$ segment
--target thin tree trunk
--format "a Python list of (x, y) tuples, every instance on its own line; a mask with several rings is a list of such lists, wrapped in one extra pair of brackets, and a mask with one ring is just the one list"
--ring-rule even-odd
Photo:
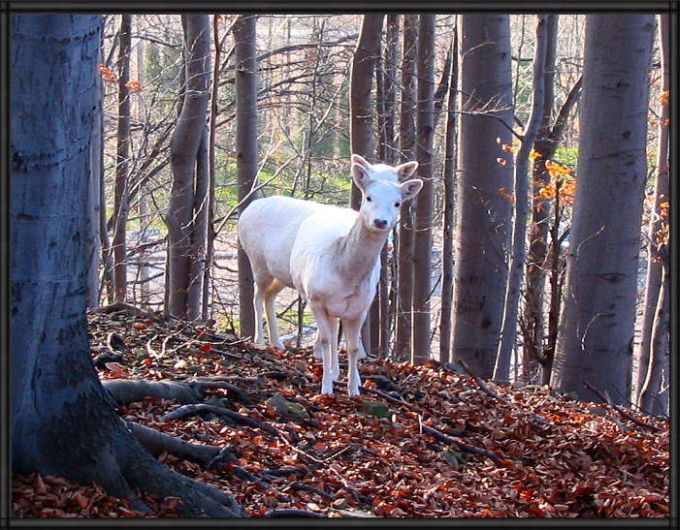
[(441, 311), (440, 320), (440, 362), (450, 362), (450, 349), (454, 261), (453, 248), (453, 240), (455, 197), (456, 147), (457, 130), (456, 125), (456, 98), (458, 87), (458, 40), (456, 23), (452, 39), (450, 84), (447, 105), (447, 116), (445, 146), (445, 157), (443, 173), (444, 191), (444, 212), (443, 235)]
[(624, 403), (627, 375), (633, 347), (640, 227), (646, 175), (646, 150), (647, 114), (649, 94), (648, 79), (654, 30), (654, 16), (645, 14), (589, 15), (586, 26), (585, 61), (578, 164), (579, 174), (574, 206), (562, 316), (551, 382), (556, 389), (575, 392), (581, 399), (601, 399), (582, 385), (584, 377), (602, 393), (608, 393), (615, 403)]
[(413, 342), (412, 363), (416, 365), (423, 364), (430, 356), (430, 299), (432, 268), (431, 264), (432, 246), (432, 219), (434, 188), (433, 177), (433, 159), (432, 155), (434, 131), (434, 52), (436, 15), (420, 15), (417, 53), (418, 57), (417, 124), (417, 147), (418, 175), (423, 181), (423, 186), (417, 197), (413, 254)]
[(121, 26), (119, 36), (119, 52), (118, 107), (117, 143), (115, 182), (115, 223), (113, 240), (115, 297), (117, 301), (124, 301), (126, 297), (127, 285), (127, 258), (126, 227), (128, 215), (128, 201), (129, 173), (130, 109), (131, 109), (129, 92), (130, 70), (131, 36), (132, 15), (124, 14), (121, 17)]
[(524, 333), (521, 374), (520, 379), (525, 384), (532, 382), (539, 369), (538, 352), (544, 350), (544, 299), (545, 277), (544, 266), (546, 261), (550, 211), (550, 201), (540, 196), (540, 190), (550, 184), (550, 176), (545, 166), (545, 161), (553, 156), (547, 143), (551, 129), (554, 100), (555, 69), (557, 49), (557, 35), (559, 15), (548, 15), (547, 30), (547, 43), (544, 79), (544, 98), (542, 122), (534, 146), (537, 156), (534, 160), (532, 171), (533, 198), (532, 207), (532, 221), (529, 233), (527, 264), (525, 304), (523, 314), (523, 327)]
[(658, 302), (654, 321), (649, 362), (646, 377), (641, 387), (638, 405), (641, 409), (656, 414), (667, 414), (667, 397), (663, 399), (661, 395), (662, 373), (668, 365), (670, 350), (669, 336), (670, 332), (670, 278), (668, 249), (664, 246), (658, 253), (662, 262), (662, 282), (658, 298)]
[(647, 273), (641, 330), (640, 344), (636, 353), (637, 367), (635, 397), (640, 394), (648, 371), (649, 357), (651, 347), (653, 323), (655, 316), (661, 286), (662, 266), (658, 248), (654, 243), (663, 226), (667, 226), (668, 220), (663, 218), (661, 205), (669, 202), (669, 128), (668, 121), (670, 117), (669, 95), (670, 87), (670, 26), (669, 14), (659, 15), (659, 30), (661, 46), (662, 70), (662, 93), (666, 95), (662, 99), (658, 130), (657, 163), (655, 190), (655, 201), (648, 229), (648, 248)]
[(202, 313), (201, 318), (206, 322), (210, 317), (210, 292), (212, 281), (212, 273), (214, 254), (215, 233), (213, 223), (215, 211), (216, 158), (216, 143), (217, 121), (219, 90), (219, 76), (222, 47), (222, 42), (219, 37), (219, 22), (217, 15), (213, 15), (213, 44), (215, 51), (213, 66), (213, 82), (211, 92), (208, 147), (209, 165), (208, 218), (208, 230), (206, 248), (206, 255), (203, 282), (202, 305)]
[[(398, 361), (410, 360), (411, 354), (412, 307), (413, 291), (413, 222), (411, 212), (411, 207), (415, 201), (404, 201), (401, 206), (400, 215), (401, 219), (398, 246), (398, 294), (396, 335), (394, 351), (394, 358)], [(407, 162), (415, 159), (415, 126), (414, 121), (416, 101), (416, 88), (417, 72), (416, 49), (418, 33), (417, 15), (404, 15), (402, 73), (401, 82), (402, 88), (400, 110), (400, 120), (399, 133), (401, 162)]]
[(459, 359), (465, 360), (480, 377), (492, 378), (498, 346), (507, 276), (505, 257), (509, 241), (510, 203), (500, 192), (511, 188), (513, 169), (512, 157), (504, 155), (499, 144), (513, 144), (510, 129), (513, 122), (509, 16), (500, 14), (461, 15), (460, 38), (462, 100), (459, 141), (459, 172), (457, 196), (457, 217), (455, 243), (456, 263), (454, 278), (452, 348), (454, 362)]
[(529, 208), (529, 184), (528, 175), (530, 154), (542, 120), (544, 92), (545, 59), (547, 46), (547, 15), (537, 15), (535, 54), (533, 65), (533, 97), (531, 111), (515, 161), (514, 180), (515, 213), (513, 223), (509, 270), (501, 335), (494, 373), (494, 379), (508, 382), (512, 353), (516, 344), (519, 295), (524, 273), (526, 250), (526, 230)]
[[(238, 176), (238, 199), (243, 202), (240, 209), (240, 214), (255, 197), (251, 196), (249, 200), (244, 200), (254, 185), (257, 174), (258, 146), (257, 137), (257, 74), (256, 51), (256, 25), (257, 15), (247, 14), (238, 17), (233, 29), (235, 41), (237, 69), (236, 74), (236, 100), (237, 110), (236, 141)], [(238, 254), (239, 306), (240, 332), (241, 337), (253, 337), (255, 333), (255, 319), (253, 301), (254, 291), (253, 274), (248, 258), (243, 249), (239, 247)]]
[[(150, 254), (144, 249), (138, 253), (138, 275), (141, 282), (140, 287), (140, 301), (142, 306), (149, 304), (149, 267), (147, 262)], [(147, 232), (149, 229), (149, 213), (146, 195), (146, 186), (142, 185), (139, 192), (139, 222), (140, 244), (142, 245), (148, 241)], [(143, 39), (138, 39), (136, 44), (137, 58), (137, 80), (141, 87), (145, 87), (145, 47)], [(144, 119), (143, 107), (141, 101), (141, 97), (137, 99), (137, 111), (136, 113), (138, 122), (142, 123)]]
[(183, 25), (185, 29), (186, 62), (186, 87), (179, 119), (171, 141), (171, 161), (173, 177), (169, 211), (166, 217), (168, 225), (168, 270), (169, 286), (168, 311), (173, 316), (184, 319), (189, 318), (188, 295), (191, 275), (192, 259), (192, 235), (194, 228), (194, 182), (198, 152), (204, 134), (205, 120), (209, 97), (210, 67), (210, 32), (209, 17), (205, 15), (182, 15)]

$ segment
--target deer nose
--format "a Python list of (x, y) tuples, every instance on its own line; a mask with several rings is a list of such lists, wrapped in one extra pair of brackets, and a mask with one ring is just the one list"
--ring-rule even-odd
[(383, 219), (375, 219), (374, 221), (374, 225), (378, 228), (383, 229), (387, 227), (388, 223), (388, 221)]

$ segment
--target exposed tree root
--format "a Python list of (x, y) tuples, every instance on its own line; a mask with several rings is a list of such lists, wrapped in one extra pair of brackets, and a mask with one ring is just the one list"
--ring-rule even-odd
[(202, 413), (210, 413), (218, 416), (225, 417), (236, 423), (260, 429), (267, 433), (277, 437), (281, 437), (280, 433), (275, 428), (248, 417), (227, 409), (205, 404), (194, 404), (190, 405), (184, 405), (166, 414), (162, 417), (162, 421), (170, 421)]
[(116, 402), (120, 404), (127, 404), (132, 402), (139, 401), (146, 397), (153, 397), (175, 401), (182, 403), (196, 403), (201, 401), (202, 397), (201, 393), (189, 384), (180, 383), (169, 381), (127, 380), (119, 379), (110, 379), (108, 380), (102, 380), (102, 384)]

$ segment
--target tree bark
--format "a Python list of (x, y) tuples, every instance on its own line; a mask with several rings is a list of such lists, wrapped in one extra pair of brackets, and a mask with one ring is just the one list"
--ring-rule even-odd
[[(405, 201), (400, 208), (400, 224), (398, 248), (398, 294), (396, 336), (394, 351), (394, 358), (398, 361), (410, 360), (411, 354), (412, 307), (413, 295), (413, 222), (411, 211), (414, 201)], [(417, 15), (404, 15), (402, 73), (401, 81), (402, 87), (400, 107), (399, 146), (402, 164), (415, 159), (415, 127), (414, 118), (415, 112), (417, 71), (416, 50), (418, 32)]]
[(87, 207), (91, 164), (90, 150), (95, 122), (95, 79), (102, 17), (94, 15), (21, 15), (11, 16), (11, 142), (10, 255), (11, 283), (11, 376), (13, 381), (11, 398), (12, 468), (17, 473), (37, 472), (61, 476), (84, 485), (97, 481), (112, 495), (129, 497), (138, 510), (145, 507), (134, 494), (134, 486), (163, 497), (172, 495), (182, 498), (181, 515), (189, 517), (206, 516), (219, 517), (242, 516), (242, 512), (228, 495), (167, 469), (145, 450), (117, 415), (114, 405), (102, 387), (90, 359), (86, 315), (87, 261), (93, 247)]
[(532, 173), (533, 200), (532, 205), (532, 219), (529, 235), (526, 280), (526, 298), (523, 312), (524, 324), (524, 340), (522, 358), (521, 381), (528, 384), (533, 381), (539, 370), (538, 356), (544, 345), (544, 299), (545, 279), (544, 266), (546, 261), (550, 211), (550, 202), (540, 196), (540, 190), (550, 184), (550, 176), (545, 166), (546, 160), (551, 158), (556, 146), (549, 142), (554, 102), (555, 69), (557, 46), (557, 35), (559, 15), (548, 15), (547, 28), (547, 45), (545, 63), (543, 116), (534, 149), (538, 155), (533, 164)]
[(649, 89), (648, 82), (654, 27), (654, 15), (588, 15), (586, 27), (585, 60), (578, 162), (579, 176), (574, 205), (562, 316), (551, 383), (558, 390), (575, 392), (581, 399), (601, 399), (581, 384), (585, 373), (593, 386), (619, 404), (628, 401), (625, 392), (628, 368), (632, 358), (640, 229), (646, 172), (646, 142)]
[(431, 331), (430, 322), (430, 299), (432, 268), (431, 264), (432, 246), (432, 221), (434, 188), (433, 177), (433, 159), (432, 155), (434, 131), (434, 52), (436, 15), (420, 15), (417, 53), (418, 59), (417, 116), (417, 141), (416, 152), (418, 164), (418, 175), (423, 181), (423, 186), (417, 197), (415, 223), (415, 230), (413, 250), (413, 342), (412, 363), (416, 365), (422, 364), (429, 359)]
[[(380, 53), (380, 44), (384, 15), (380, 14), (364, 15), (360, 34), (353, 58), (350, 76), (350, 132), (351, 150), (353, 154), (359, 154), (371, 162), (375, 162), (375, 132), (373, 128), (373, 106), (371, 94), (372, 83), (376, 61)], [(360, 207), (361, 201), (361, 192), (352, 182), (350, 206), (357, 211)]]
[[(657, 253), (661, 254), (665, 252), (666, 256), (662, 257), (662, 282), (658, 297), (658, 303), (654, 320), (648, 368), (645, 379), (642, 384), (638, 401), (638, 405), (642, 410), (657, 414), (667, 414), (668, 392), (661, 389), (663, 370), (669, 366), (670, 344), (669, 340), (670, 328), (670, 277), (668, 249), (664, 248)], [(669, 374), (666, 370), (666, 386), (669, 382), (668, 378)]]
[(454, 214), (455, 210), (456, 146), (457, 135), (456, 118), (456, 105), (458, 85), (458, 32), (456, 23), (452, 40), (450, 84), (447, 105), (447, 116), (445, 146), (445, 158), (443, 171), (444, 193), (444, 213), (442, 263), (442, 283), (440, 329), (440, 362), (450, 362), (450, 351), (453, 281), (454, 266), (453, 245)]
[(547, 15), (537, 15), (536, 40), (533, 67), (533, 95), (531, 111), (515, 161), (514, 182), (515, 213), (513, 223), (509, 270), (500, 342), (494, 372), (494, 380), (509, 381), (511, 357), (516, 343), (520, 287), (523, 281), (526, 252), (526, 230), (529, 208), (529, 182), (528, 177), (529, 157), (541, 123), (543, 111), (545, 61), (547, 46)]
[[(669, 97), (663, 97), (661, 104), (658, 132), (657, 163), (655, 190), (655, 201), (648, 229), (648, 247), (647, 276), (644, 301), (640, 343), (636, 353), (637, 365), (636, 389), (633, 393), (635, 398), (639, 395), (647, 375), (652, 338), (652, 331), (661, 284), (662, 268), (661, 257), (659, 253), (658, 246), (654, 244), (657, 236), (669, 222), (663, 219), (661, 205), (669, 202), (669, 128), (668, 121), (670, 117)], [(670, 22), (668, 14), (659, 15), (659, 30), (661, 46), (662, 72), (662, 94), (669, 94), (670, 88)]]
[(132, 15), (124, 14), (121, 17), (121, 25), (119, 35), (119, 50), (118, 107), (117, 140), (115, 183), (115, 220), (113, 240), (114, 262), (114, 275), (115, 297), (116, 301), (125, 301), (127, 288), (127, 256), (126, 227), (128, 215), (128, 202), (130, 142), (130, 97), (129, 92)]
[(462, 93), (459, 145), (459, 174), (457, 195), (456, 260), (453, 301), (454, 318), (452, 334), (452, 348), (454, 363), (458, 358), (466, 361), (479, 377), (490, 378), (493, 373), (498, 346), (507, 276), (507, 267), (504, 257), (509, 241), (510, 202), (500, 192), (510, 189), (512, 180), (512, 157), (502, 152), (499, 143), (512, 145), (511, 127), (513, 122), (509, 15), (485, 14), (481, 15), (462, 15), (460, 33)]
[[(237, 110), (236, 139), (239, 202), (241, 200), (240, 214), (255, 197), (251, 196), (249, 200), (244, 200), (255, 184), (257, 173), (258, 148), (257, 135), (257, 74), (256, 51), (256, 24), (257, 16), (253, 14), (239, 15), (233, 29), (235, 44), (237, 68), (236, 75), (236, 100)], [(252, 269), (244, 251), (239, 246), (238, 255), (239, 307), (240, 333), (241, 337), (255, 337), (255, 319), (253, 302), (254, 290)]]
[(195, 205), (194, 186), (197, 156), (204, 133), (206, 113), (209, 99), (210, 65), (210, 28), (208, 15), (182, 15), (185, 32), (186, 59), (185, 63), (186, 85), (181, 111), (171, 142), (171, 162), (173, 177), (169, 209), (167, 214), (169, 255), (168, 256), (168, 312), (177, 318), (186, 319), (194, 314), (188, 307), (188, 294), (191, 276), (192, 262), (195, 258), (192, 254), (192, 237), (194, 229), (194, 209)]

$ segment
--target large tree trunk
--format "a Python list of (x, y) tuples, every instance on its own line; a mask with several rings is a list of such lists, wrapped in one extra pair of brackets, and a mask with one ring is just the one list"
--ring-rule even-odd
[(434, 189), (433, 176), (433, 159), (432, 154), (434, 131), (433, 101), (434, 89), (434, 71), (435, 15), (420, 15), (417, 53), (418, 57), (417, 122), (417, 147), (418, 175), (423, 181), (423, 186), (417, 197), (413, 254), (413, 341), (412, 364), (422, 364), (429, 359), (431, 330), (430, 321), (430, 301), (432, 268), (431, 264), (432, 244), (432, 218)]
[[(411, 354), (412, 307), (413, 293), (413, 224), (411, 210), (414, 201), (404, 201), (401, 206), (400, 213), (401, 218), (398, 245), (398, 288), (397, 319), (394, 358), (398, 361), (410, 360)], [(400, 109), (399, 144), (402, 164), (415, 159), (415, 140), (416, 136), (414, 120), (416, 103), (416, 90), (417, 72), (416, 49), (418, 32), (417, 15), (404, 15), (402, 73), (401, 81), (402, 87)]]
[(538, 356), (544, 345), (544, 300), (545, 278), (544, 267), (546, 261), (550, 211), (550, 201), (540, 196), (540, 190), (550, 184), (550, 176), (545, 166), (546, 160), (551, 158), (554, 148), (549, 142), (554, 102), (555, 71), (557, 48), (557, 35), (559, 16), (555, 14), (547, 16), (547, 44), (544, 73), (544, 94), (542, 119), (534, 149), (538, 155), (534, 160), (532, 171), (532, 187), (533, 191), (532, 218), (529, 234), (526, 279), (525, 301), (523, 313), (523, 348), (520, 380), (524, 383), (531, 383), (539, 372)]
[(144, 449), (115, 412), (113, 402), (102, 387), (90, 359), (86, 315), (86, 273), (93, 246), (88, 208), (88, 180), (93, 169), (89, 152), (95, 123), (97, 56), (102, 17), (87, 15), (12, 15), (10, 25), (11, 67), (11, 170), (12, 192), (10, 201), (11, 337), (11, 377), (13, 382), (11, 400), (12, 466), (16, 473), (37, 472), (62, 476), (85, 485), (95, 480), (113, 495), (130, 497), (141, 508), (132, 487), (162, 496), (179, 496), (182, 500), (183, 516), (232, 516), (241, 514), (221, 504), (231, 499), (225, 494), (166, 469)]
[(115, 209), (114, 216), (115, 220), (113, 241), (115, 300), (124, 301), (126, 297), (127, 285), (127, 256), (126, 227), (128, 215), (128, 206), (130, 139), (130, 99), (129, 90), (132, 16), (124, 13), (121, 17), (121, 25), (119, 35), (119, 58), (117, 144), (115, 180)]
[(649, 89), (648, 82), (654, 27), (653, 15), (624, 14), (618, 15), (588, 15), (586, 26), (585, 59), (578, 164), (578, 185), (575, 197), (562, 316), (551, 383), (557, 389), (574, 392), (582, 399), (600, 399), (584, 387), (583, 380), (587, 380), (602, 393), (608, 392), (614, 402), (624, 404), (627, 375), (633, 348), (640, 229), (646, 170), (646, 142)]
[[(237, 67), (236, 74), (236, 103), (237, 109), (236, 140), (238, 179), (238, 197), (241, 202), (240, 213), (244, 210), (254, 197), (244, 200), (253, 188), (257, 173), (258, 148), (257, 137), (257, 74), (256, 51), (256, 14), (239, 15), (233, 29), (234, 33)], [(253, 302), (254, 288), (252, 269), (244, 251), (239, 246), (238, 255), (239, 304), (240, 333), (241, 337), (255, 337), (255, 319)]]
[(445, 156), (443, 172), (444, 192), (444, 213), (442, 263), (442, 281), (440, 329), (440, 362), (450, 362), (450, 350), (453, 284), (454, 263), (453, 246), (454, 213), (455, 201), (456, 143), (457, 138), (456, 115), (456, 99), (458, 88), (458, 50), (457, 23), (452, 40), (450, 84), (447, 105), (447, 116), (445, 146)]
[(513, 144), (510, 129), (513, 122), (509, 16), (497, 14), (461, 15), (461, 46), (462, 109), (459, 140), (459, 174), (457, 199), (456, 260), (453, 301), (454, 317), (452, 336), (453, 360), (465, 360), (480, 377), (492, 377), (498, 347), (507, 275), (507, 266), (504, 259), (509, 240), (510, 203), (500, 191), (511, 189), (513, 169), (512, 157), (502, 152), (500, 144)]
[(515, 161), (514, 180), (515, 213), (513, 223), (509, 270), (500, 342), (494, 372), (494, 380), (509, 381), (511, 357), (516, 344), (517, 328), (517, 319), (520, 297), (520, 288), (523, 281), (526, 252), (526, 230), (529, 208), (529, 180), (528, 173), (530, 161), (529, 157), (541, 123), (543, 110), (545, 60), (547, 45), (547, 15), (538, 15), (537, 19), (535, 52), (533, 66), (533, 97), (531, 111)]
[(192, 237), (194, 229), (194, 209), (195, 205), (194, 184), (197, 156), (204, 133), (206, 113), (209, 99), (210, 65), (210, 27), (208, 15), (181, 15), (185, 32), (186, 62), (185, 71), (186, 87), (179, 119), (171, 141), (171, 160), (173, 179), (169, 208), (167, 216), (169, 253), (168, 258), (168, 312), (175, 317), (185, 319), (191, 317), (188, 305), (188, 293), (190, 286), (192, 262), (195, 258), (192, 254)]
[(669, 97), (670, 85), (670, 38), (669, 15), (659, 15), (659, 30), (661, 45), (662, 71), (662, 98), (658, 131), (657, 164), (655, 191), (655, 201), (650, 220), (648, 235), (649, 240), (648, 245), (647, 276), (640, 343), (636, 353), (637, 365), (636, 387), (633, 396), (634, 400), (640, 393), (647, 374), (652, 338), (652, 331), (661, 284), (662, 268), (658, 245), (654, 245), (658, 235), (668, 223), (668, 218), (664, 219), (661, 204), (669, 204), (669, 128), (668, 121), (670, 117)]

